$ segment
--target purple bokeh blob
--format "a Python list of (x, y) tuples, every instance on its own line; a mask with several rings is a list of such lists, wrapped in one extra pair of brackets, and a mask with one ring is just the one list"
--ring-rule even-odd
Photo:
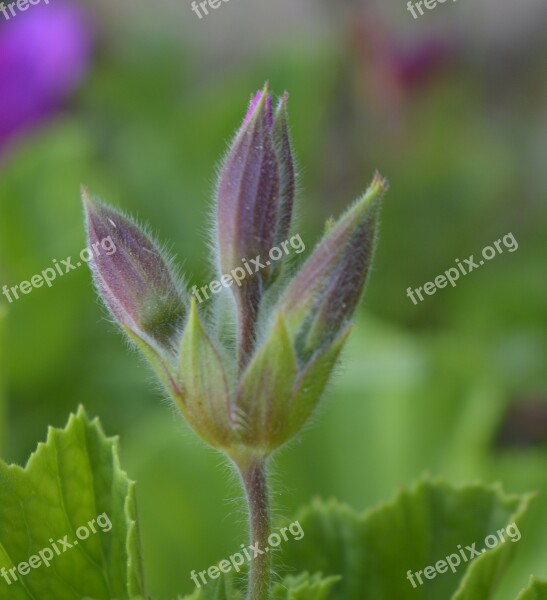
[(0, 152), (8, 140), (42, 121), (58, 109), (64, 100), (80, 83), (88, 68), (91, 53), (92, 35), (86, 14), (77, 6), (64, 1), (53, 0), (50, 4), (30, 5), (26, 12), (18, 13), (7, 21), (0, 12)]

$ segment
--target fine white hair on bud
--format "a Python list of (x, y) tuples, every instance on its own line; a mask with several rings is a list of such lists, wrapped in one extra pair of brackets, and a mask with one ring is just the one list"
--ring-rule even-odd
[[(91, 266), (97, 290), (117, 322), (140, 349), (174, 399), (189, 424), (204, 441), (227, 454), (240, 467), (264, 459), (299, 433), (314, 411), (326, 387), (351, 328), (352, 319), (362, 297), (371, 268), (377, 237), (379, 213), (388, 182), (377, 173), (367, 191), (335, 221), (330, 219), (320, 242), (296, 272), (282, 267), (289, 245), (299, 254), (306, 248), (301, 236), (292, 231), (295, 196), (294, 152), (288, 125), (288, 96), (287, 92), (275, 103), (267, 85), (251, 97), (250, 105), (222, 163), (215, 194), (214, 263), (219, 278), (208, 286), (193, 286), (191, 298), (181, 289), (170, 262), (150, 237), (137, 223), (95, 199), (83, 188), (89, 246), (107, 237), (117, 251), (94, 257)], [(200, 310), (201, 302), (208, 302), (212, 310)]]

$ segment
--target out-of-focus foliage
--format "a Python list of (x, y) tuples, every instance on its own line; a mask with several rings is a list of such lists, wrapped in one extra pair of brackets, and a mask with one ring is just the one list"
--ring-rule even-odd
[[(515, 543), (521, 539), (511, 528), (516, 524), (519, 528), (529, 501), (524, 497), (506, 497), (497, 489), (489, 489), (482, 485), (466, 486), (457, 490), (444, 482), (424, 480), (409, 490), (402, 490), (393, 503), (385, 503), (360, 515), (345, 505), (317, 502), (300, 512), (298, 521), (306, 533), (305, 542), (287, 545), (285, 560), (297, 569), (320, 570), (328, 574), (335, 573), (343, 576), (330, 597), (334, 600), (353, 600), (381, 598), (415, 599), (418, 588), (425, 598), (443, 598), (457, 600), (480, 600), (492, 595), (516, 548)], [(483, 544), (486, 537), (502, 530), (509, 525), (514, 538), (489, 549)], [(424, 570), (437, 564), (440, 559), (448, 563), (431, 577), (430, 568), (424, 576)], [(480, 555), (475, 558), (469, 548), (474, 548)]]
[[(290, 575), (275, 583), (271, 592), (271, 600), (328, 600), (332, 597), (333, 589), (340, 579), (335, 576), (323, 577), (318, 573), (311, 576), (307, 573), (303, 573), (297, 576)], [(243, 600), (245, 596), (244, 585), (240, 577), (238, 583), (233, 576), (229, 575), (216, 580), (205, 586), (198, 588), (190, 595), (186, 596), (183, 600)]]
[(5, 388), (4, 390), (5, 382), (5, 375), (4, 370), (5, 366), (5, 351), (4, 332), (5, 320), (7, 313), (7, 311), (3, 305), (0, 305), (0, 452), (4, 451), (5, 419)]
[(538, 579), (532, 577), (531, 579), (530, 586), (524, 590), (522, 592), (518, 597), (517, 600), (545, 600), (547, 597), (547, 582), (538, 580)]

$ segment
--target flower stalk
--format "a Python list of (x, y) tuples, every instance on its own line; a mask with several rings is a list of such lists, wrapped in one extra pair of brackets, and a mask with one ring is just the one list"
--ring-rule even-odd
[(92, 271), (98, 292), (112, 316), (150, 364), (187, 421), (201, 439), (224, 454), (234, 464), (240, 476), (248, 506), (251, 543), (255, 553), (251, 565), (247, 600), (268, 600), (271, 586), (271, 557), (268, 551), (270, 513), (267, 467), (272, 455), (300, 432), (316, 410), (351, 329), (351, 323), (365, 289), (375, 250), (380, 208), (388, 183), (377, 173), (367, 191), (337, 220), (330, 220), (321, 241), (295, 273), (279, 262), (266, 262), (265, 269), (244, 272), (249, 260), (264, 258), (291, 235), (296, 175), (288, 121), (288, 94), (283, 95), (275, 108), (268, 86), (251, 97), (250, 106), (223, 162), (216, 191), (215, 220), (212, 235), (218, 279), (224, 280), (222, 273), (244, 274), (209, 301), (213, 304), (209, 320), (199, 309), (198, 303), (176, 276), (170, 260), (144, 230), (126, 216), (94, 199), (84, 187), (83, 194), (89, 246), (110, 235), (119, 250), (114, 255), (93, 258)]
[(271, 574), (271, 556), (269, 552), (268, 542), (271, 524), (269, 496), (267, 477), (267, 459), (258, 459), (250, 462), (242, 467), (238, 466), (248, 507), (250, 535), (254, 556), (250, 563), (248, 594), (248, 600), (268, 600), (270, 596)]

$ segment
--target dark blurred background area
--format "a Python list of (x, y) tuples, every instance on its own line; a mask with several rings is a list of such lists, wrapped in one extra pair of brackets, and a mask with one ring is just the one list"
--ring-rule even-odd
[[(479, 479), (501, 482), (508, 491), (539, 490), (515, 563), (495, 598), (512, 599), (531, 573), (547, 576), (547, 351), (547, 37), (547, 6), (543, 0), (488, 0), (448, 2), (414, 20), (405, 3), (229, 0), (200, 21), (187, 0), (82, 2), (53, 0), (6, 20), (0, 13), (0, 285), (14, 286), (86, 247), (78, 186), (84, 182), (98, 196), (147, 222), (176, 256), (191, 285), (209, 282), (207, 231), (217, 165), (243, 115), (250, 94), (267, 80), (277, 94), (289, 90), (291, 126), (299, 163), (299, 218), (295, 229), (311, 250), (329, 216), (336, 215), (367, 186), (376, 168), (392, 183), (382, 215), (381, 235), (372, 277), (341, 368), (314, 423), (277, 461), (275, 480), (283, 483), (276, 499), (280, 515), (290, 515), (313, 496), (336, 497), (360, 510), (372, 506), (427, 471), (455, 482)], [(108, 435), (120, 434), (123, 466), (137, 483), (146, 567), (151, 595), (163, 600), (191, 591), (190, 571), (202, 569), (235, 551), (244, 540), (241, 511), (232, 499), (240, 492), (220, 458), (195, 440), (133, 352), (108, 319), (93, 290), (88, 269), (84, 266), (11, 303), (0, 295), (0, 437), (2, 459), (24, 464), (49, 425), (62, 426), (80, 403), (101, 420)], [(511, 231), (519, 250), (505, 253), (415, 306), (406, 289), (419, 287)]]

